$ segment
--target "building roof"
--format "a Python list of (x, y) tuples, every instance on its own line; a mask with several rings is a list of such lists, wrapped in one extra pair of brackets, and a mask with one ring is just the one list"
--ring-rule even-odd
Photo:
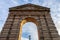
[(14, 7), (9, 8), (9, 10), (50, 10), (50, 8), (45, 7), (38, 5), (27, 3), (29, 4), (26, 4)]

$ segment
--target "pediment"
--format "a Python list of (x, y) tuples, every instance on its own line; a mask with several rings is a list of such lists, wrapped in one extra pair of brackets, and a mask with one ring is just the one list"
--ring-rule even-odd
[(23, 5), (18, 6), (14, 7), (11, 7), (10, 10), (49, 10), (49, 8), (37, 5), (33, 4), (25, 4)]

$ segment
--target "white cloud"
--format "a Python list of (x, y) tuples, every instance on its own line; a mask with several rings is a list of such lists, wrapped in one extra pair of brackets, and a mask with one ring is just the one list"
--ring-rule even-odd
[[(58, 33), (60, 36), (60, 31)], [(58, 27), (57, 30), (60, 30)]]
[(21, 36), (21, 40), (29, 40), (29, 39), (22, 37)]
[(29, 0), (22, 0), (25, 2), (29, 2)]
[(20, 4), (18, 3), (17, 0), (8, 0), (10, 1), (16, 5)]

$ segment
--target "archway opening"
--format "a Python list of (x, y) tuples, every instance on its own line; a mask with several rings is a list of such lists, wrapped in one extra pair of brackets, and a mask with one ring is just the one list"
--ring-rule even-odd
[[(38, 31), (37, 34), (38, 32), (37, 36), (35, 36), (36, 38), (38, 36), (39, 37), (40, 37), (39, 33), (39, 29), (38, 30), (39, 23), (36, 19), (29, 17), (24, 19), (23, 19), (20, 24), (20, 28), (18, 40), (21, 40), (22, 35), (23, 31), (22, 33), (23, 25), (24, 25), (30, 22), (32, 22), (31, 25), (26, 25), (28, 26), (32, 26), (32, 23), (36, 25), (37, 29), (35, 30)], [(35, 40), (40, 39), (38, 38)], [(29, 34), (31, 33), (29, 32), (28, 32)], [(33, 26), (33, 28), (34, 28), (34, 27)], [(27, 27), (27, 29), (28, 29), (28, 28)], [(34, 32), (34, 34), (35, 34), (35, 33)], [(22, 40), (23, 40), (23, 39), (22, 38)], [(28, 40), (28, 39), (27, 38), (27, 40)]]
[(21, 40), (38, 40), (38, 32), (36, 24), (32, 22), (29, 22), (25, 23), (22, 27), (22, 29)]

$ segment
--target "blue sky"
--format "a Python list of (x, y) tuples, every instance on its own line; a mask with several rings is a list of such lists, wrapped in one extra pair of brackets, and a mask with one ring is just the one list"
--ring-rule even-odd
[(60, 0), (0, 0), (0, 30), (1, 30), (7, 18), (9, 12), (8, 12), (10, 7), (18, 6), (24, 4), (30, 3), (35, 4), (42, 6), (49, 7), (51, 11), (50, 13), (53, 20), (57, 29), (59, 34), (60, 34)]
[(31, 36), (31, 40), (38, 40), (38, 35), (37, 28), (36, 24), (35, 24), (32, 22), (29, 22), (25, 23), (22, 27), (22, 35), (21, 39), (24, 40), (29, 40), (29, 34)]

